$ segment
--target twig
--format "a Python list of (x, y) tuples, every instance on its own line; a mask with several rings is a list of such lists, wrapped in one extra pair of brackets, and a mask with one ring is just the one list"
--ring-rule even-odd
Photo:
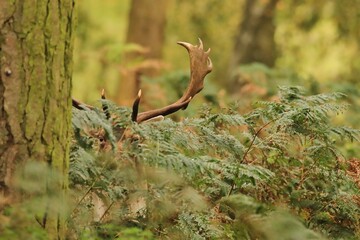
[[(268, 126), (270, 124), (281, 118), (279, 117), (277, 118), (272, 120), (268, 122), (258, 129), (253, 138), (249, 146), (245, 152), (242, 159), (241, 158), (241, 162), (244, 162), (255, 141), (258, 136), (262, 130)], [(228, 194), (226, 195), (229, 196), (230, 196), (235, 187), (235, 182), (233, 182), (230, 189)], [(238, 166), (236, 176), (239, 174), (240, 169)]]
[(69, 219), (77, 208), (78, 208), (80, 204), (91, 191), (93, 188), (97, 179), (95, 180), (94, 180), (91, 186), (82, 197), (77, 203), (73, 210), (72, 209), (70, 216), (69, 214)]
[(112, 201), (111, 203), (100, 218), (99, 221), (100, 223), (109, 211), (111, 207), (112, 207), (115, 202), (116, 201)]

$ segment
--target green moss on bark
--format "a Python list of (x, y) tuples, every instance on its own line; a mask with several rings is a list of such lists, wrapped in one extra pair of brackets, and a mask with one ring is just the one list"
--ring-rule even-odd
[[(75, 23), (75, 0), (45, 1), (39, 0), (37, 1), (5, 1), (0, 8), (0, 30), (2, 38), (0, 42), (0, 61), (1, 67), (0, 84), (0, 188), (5, 195), (11, 193), (11, 181), (13, 173), (18, 165), (28, 160), (45, 161), (66, 176), (68, 171), (69, 141), (71, 122), (71, 86), (73, 35)], [(64, 225), (64, 219), (59, 219), (59, 213), (48, 213), (46, 228), (52, 238), (63, 238)], [(67, 182), (66, 178), (57, 186), (62, 190), (67, 188)]]

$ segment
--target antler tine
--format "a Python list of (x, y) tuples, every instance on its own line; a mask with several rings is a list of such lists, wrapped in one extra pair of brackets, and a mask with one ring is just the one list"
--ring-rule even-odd
[(133, 107), (132, 120), (139, 123), (147, 120), (161, 115), (164, 116), (175, 112), (181, 109), (186, 109), (189, 103), (194, 97), (198, 93), (203, 89), (203, 84), (205, 76), (212, 71), (213, 65), (211, 59), (209, 58), (210, 48), (204, 53), (203, 47), (203, 43), (199, 37), (199, 46), (195, 45), (185, 42), (178, 42), (178, 44), (186, 48), (189, 54), (190, 60), (190, 69), (191, 75), (189, 84), (185, 92), (181, 98), (174, 103), (162, 108), (148, 111), (142, 113), (138, 113), (138, 106), (139, 106), (141, 91), (137, 98), (134, 102)]
[[(111, 115), (109, 111), (108, 106), (106, 103), (102, 102), (102, 107), (103, 111), (105, 114), (107, 119), (109, 120), (111, 117)], [(102, 89), (101, 94), (101, 98), (102, 100), (106, 100), (105, 89)]]
[(205, 53), (209, 55), (209, 54), (211, 50), (211, 48), (209, 48)]
[(177, 44), (181, 45), (187, 49), (189, 51), (192, 46), (193, 48), (193, 45), (189, 43), (185, 42), (178, 41)]
[[(208, 68), (211, 69), (210, 72), (212, 70), (213, 66), (212, 62), (210, 58), (208, 58)], [(209, 53), (210, 51), (210, 47), (207, 52), (205, 53)]]
[(105, 89), (102, 89), (101, 93), (101, 97), (102, 99), (106, 99), (105, 93)]
[(132, 111), (132, 115), (131, 117), (132, 121), (137, 121), (138, 113), (139, 105), (141, 97), (142, 92), (140, 88), (140, 90), (138, 92), (137, 98), (135, 100), (133, 104)]
[(201, 39), (199, 38), (198, 37), (199, 43), (199, 49), (203, 50), (203, 43)]
[(74, 99), (73, 97), (72, 100), (72, 106), (80, 110), (85, 110), (85, 108), (83, 107), (85, 107), (92, 110), (94, 109), (94, 107), (90, 105), (85, 104), (79, 101)]

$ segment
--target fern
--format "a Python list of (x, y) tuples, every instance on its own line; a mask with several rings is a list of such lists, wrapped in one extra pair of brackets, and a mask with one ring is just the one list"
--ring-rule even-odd
[[(73, 121), (74, 133), (74, 143), (71, 154), (70, 176), (72, 188), (80, 190), (71, 221), (80, 228), (81, 214), (95, 210), (92, 202), (95, 194), (106, 204), (106, 211), (98, 221), (114, 223), (124, 226), (148, 229), (161, 238), (190, 239), (277, 239), (281, 236), (296, 236), (300, 239), (323, 239), (313, 231), (320, 232), (330, 238), (345, 236), (350, 239), (355, 237), (360, 228), (359, 217), (359, 206), (356, 201), (359, 190), (346, 172), (346, 162), (336, 142), (336, 138), (353, 141), (359, 141), (359, 131), (348, 127), (333, 127), (329, 117), (343, 112), (348, 106), (334, 102), (344, 97), (341, 93), (306, 96), (304, 90), (298, 87), (281, 87), (278, 100), (274, 102), (256, 102), (257, 108), (243, 116), (237, 113), (235, 108), (214, 113), (206, 106), (197, 118), (188, 118), (178, 123), (168, 118), (160, 122), (136, 124), (131, 122), (129, 109), (119, 107), (108, 101), (101, 102), (107, 109), (105, 113), (98, 110), (74, 111)], [(273, 205), (282, 205), (302, 220), (294, 218)], [(144, 204), (134, 213), (134, 199)]]

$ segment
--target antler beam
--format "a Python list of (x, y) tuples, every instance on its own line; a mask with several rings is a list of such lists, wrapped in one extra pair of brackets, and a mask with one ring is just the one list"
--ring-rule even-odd
[(199, 45), (193, 45), (189, 43), (185, 42), (178, 42), (178, 44), (186, 48), (188, 52), (190, 60), (190, 72), (191, 72), (189, 84), (182, 97), (174, 103), (159, 109), (152, 110), (140, 113), (138, 113), (139, 105), (141, 97), (141, 90), (140, 90), (136, 99), (134, 102), (133, 107), (132, 120), (140, 123), (149, 119), (159, 116), (165, 116), (175, 112), (181, 109), (186, 109), (186, 108), (191, 100), (198, 93), (203, 89), (204, 79), (207, 74), (211, 72), (213, 67), (210, 57), (209, 59), (210, 48), (205, 52), (203, 49), (203, 44), (200, 38), (199, 41)]

